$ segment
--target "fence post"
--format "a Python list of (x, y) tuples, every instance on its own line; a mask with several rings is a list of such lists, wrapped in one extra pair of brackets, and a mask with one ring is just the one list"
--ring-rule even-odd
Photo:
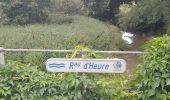
[(0, 47), (0, 65), (5, 65), (4, 54), (4, 48), (2, 47)]

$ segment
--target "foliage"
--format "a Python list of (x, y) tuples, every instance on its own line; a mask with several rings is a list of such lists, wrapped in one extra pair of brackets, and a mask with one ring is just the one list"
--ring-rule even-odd
[(145, 50), (145, 52), (147, 52), (148, 53), (144, 55), (144, 63), (139, 66), (138, 79), (138, 85), (139, 91), (140, 93), (139, 98), (145, 100), (149, 99), (150, 100), (169, 100), (170, 98), (170, 37), (168, 36), (164, 36), (162, 37), (156, 38), (150, 41), (144, 46)]
[(41, 71), (35, 66), (24, 65), (24, 64), (17, 62), (10, 62), (10, 63), (0, 68), (0, 96), (1, 100), (11, 99), (13, 100), (17, 99), (18, 100), (24, 99), (29, 100), (39, 99), (44, 100), (52, 98), (56, 98), (56, 97), (58, 93), (57, 89), (58, 85), (57, 86), (58, 81), (58, 77), (54, 74), (49, 74)]
[(5, 11), (1, 8), (3, 8), (3, 4), (0, 3), (0, 26), (7, 24), (9, 20), (4, 12)]
[[(58, 25), (54, 24), (50, 25), (43, 24), (45, 25), (32, 25), (23, 27), (19, 26), (9, 26), (1, 27), (0, 30), (0, 45), (5, 48), (16, 48), (41, 49), (61, 49), (59, 50), (66, 49), (71, 49), (75, 47), (76, 45), (80, 44), (88, 46), (97, 50), (118, 50), (120, 46), (121, 48), (122, 42), (121, 37), (118, 30), (115, 28), (111, 27), (107, 24), (106, 24), (94, 19), (80, 16), (75, 16), (71, 24), (64, 24)], [(41, 65), (37, 63), (41, 62), (48, 57), (65, 57), (66, 54), (56, 53), (50, 53), (24, 52), (10, 52), (6, 53), (6, 59), (17, 60), (27, 63), (35, 64), (41, 66)]]
[(2, 1), (0, 2), (4, 4), (4, 5), (3, 9), (5, 13), (9, 19), (10, 23), (13, 23), (23, 25), (33, 23), (39, 23), (46, 22), (47, 18), (48, 19), (47, 15), (44, 11), (45, 8), (50, 4), (50, 0), (46, 0), (42, 2), (42, 0), (33, 0), (29, 1), (21, 0), (5, 0), (7, 1)]
[(89, 15), (101, 17), (102, 15), (103, 14), (109, 10), (109, 4), (110, 0), (99, 0), (101, 1), (95, 0), (84, 0), (84, 2), (85, 8), (83, 8), (87, 11), (85, 12), (88, 12)]
[[(108, 76), (105, 77), (101, 76), (97, 78), (97, 76), (91, 74), (87, 75), (88, 74), (74, 73), (61, 73), (55, 74), (42, 71), (36, 66), (25, 65), (25, 64), (18, 62), (14, 62), (10, 61), (9, 63), (4, 66), (0, 66), (0, 98), (1, 100), (12, 99), (21, 99), (32, 100), (36, 99), (43, 100), (51, 100), (55, 99), (64, 100), (79, 100), (83, 99), (87, 100), (92, 99), (118, 99), (116, 100), (125, 99), (129, 99), (127, 98), (135, 99), (136, 92), (124, 91), (124, 89), (128, 81), (124, 79), (122, 75), (113, 75), (115, 76), (110, 75), (110, 76), (116, 78), (113, 80)], [(91, 49), (87, 47), (79, 45), (74, 48), (77, 50), (85, 50), (85, 48), (88, 52), (87, 56), (91, 57), (99, 58), (98, 54), (93, 53)], [(70, 56), (73, 58), (74, 57), (79, 57), (79, 55), (75, 55), (76, 52)]]
[(92, 16), (96, 18), (98, 18), (102, 20), (108, 20), (114, 22), (116, 22), (115, 16), (117, 13), (117, 11), (120, 5), (124, 3), (128, 3), (134, 0), (83, 0), (84, 8), (84, 13), (88, 15)]
[(74, 52), (69, 54), (69, 53), (65, 56), (68, 58), (82, 58), (82, 56), (81, 52), (83, 52), (83, 50), (86, 54), (86, 58), (100, 58), (104, 57), (100, 54), (95, 53), (92, 49), (84, 45), (79, 45), (75, 46), (74, 50), (76, 51)]
[[(10, 62), (10, 63), (0, 68), (0, 78), (1, 76), (0, 83), (0, 98), (1, 100), (10, 99), (15, 100), (13, 99), (21, 100), (19, 99), (33, 100), (37, 99), (42, 100), (50, 100), (57, 99), (68, 100), (72, 99), (77, 100), (79, 100), (84, 97), (83, 96), (82, 92), (84, 84), (86, 84), (90, 86), (93, 86), (93, 80), (87, 79), (76, 73), (77, 74), (69, 74), (67, 73), (63, 74), (59, 74), (57, 75), (52, 73), (52, 74), (45, 72), (41, 71), (35, 66), (33, 66), (25, 65), (19, 62)], [(91, 89), (86, 91), (89, 93), (89, 96), (92, 95), (94, 90)], [(91, 85), (88, 84), (90, 83)]]
[[(121, 5), (120, 8), (118, 16), (118, 22), (119, 26), (125, 30), (129, 30), (152, 31), (156, 31), (160, 30), (162, 32), (167, 31), (168, 29), (170, 17), (168, 16), (170, 16), (169, 12), (170, 8), (168, 4), (170, 3), (170, 1), (168, 0), (140, 0), (138, 3), (126, 4)], [(124, 7), (127, 11), (128, 9), (128, 12), (124, 13), (124, 9), (122, 10), (120, 9)]]
[[(93, 49), (104, 50), (115, 50), (119, 48), (118, 44), (122, 42), (121, 39), (120, 33), (119, 35), (119, 30), (115, 28), (110, 26), (110, 25), (91, 18), (80, 16), (72, 16), (72, 23), (68, 24), (54, 25), (56, 24), (46, 25), (48, 24), (40, 25), (31, 25), (23, 27), (19, 26), (10, 26), (2, 27), (0, 30), (0, 38), (1, 40), (0, 45), (6, 48), (36, 48), (57, 49), (69, 49), (74, 48), (75, 45), (80, 44), (84, 44), (88, 46), (95, 48)], [(7, 40), (10, 39), (10, 41)]]
[(36, 23), (46, 23), (52, 20), (52, 21), (58, 18), (59, 17), (67, 15), (82, 15), (89, 16), (105, 20), (111, 20), (109, 19), (115, 20), (115, 18), (113, 16), (115, 15), (120, 4), (125, 3), (132, 1), (133, 0), (44, 0), (46, 1), (38, 0), (31, 0), (27, 1), (23, 0), (1, 0), (0, 3), (1, 4), (3, 4), (3, 8), (2, 9), (7, 16), (4, 17), (10, 20), (8, 24), (16, 23), (14, 24), (24, 25)]
[(48, 20), (47, 24), (56, 24), (60, 25), (65, 24), (70, 24), (74, 22), (74, 18), (70, 16), (62, 14), (58, 14), (52, 13), (53, 14), (49, 14), (48, 19), (49, 17), (49, 22)]
[[(12, 99), (17, 99), (22, 100), (20, 99), (33, 100), (37, 99), (40, 100), (55, 100), (53, 99), (62, 100), (82, 100), (82, 99), (86, 100), (111, 99), (122, 100), (131, 99), (136, 100), (136, 96), (137, 92), (125, 90), (126, 87), (128, 82), (127, 78), (122, 75), (110, 74), (111, 75), (104, 74), (106, 75), (101, 75), (74, 73), (59, 73), (55, 74), (53, 73), (49, 73), (45, 71), (41, 71), (38, 66), (34, 66), (26, 65), (17, 61), (17, 62), (12, 61), (8, 61), (7, 65), (1, 66), (0, 67), (0, 98), (1, 100)], [(88, 52), (87, 56), (92, 57), (99, 58), (98, 54), (92, 52), (92, 50), (85, 46), (79, 45), (74, 48), (77, 50), (85, 50), (85, 48)], [(71, 58), (80, 57), (80, 54), (76, 55), (77, 51), (70, 56)], [(113, 79), (114, 76), (114, 81)]]
[(50, 14), (63, 15), (82, 15), (83, 13), (83, 4), (82, 0), (51, 0), (51, 4), (49, 9), (50, 13), (49, 11)]

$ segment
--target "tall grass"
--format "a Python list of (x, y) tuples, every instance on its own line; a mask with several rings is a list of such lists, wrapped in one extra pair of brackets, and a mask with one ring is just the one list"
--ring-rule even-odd
[(69, 24), (64, 24), (60, 25), (56, 24), (31, 25), (27, 26), (9, 26), (1, 27), (0, 30), (0, 46), (2, 46), (6, 48), (38, 48), (59, 49), (70, 49), (74, 47), (76, 45), (80, 43), (85, 44), (89, 46), (91, 46), (95, 49), (106, 50), (112, 50), (117, 49), (120, 47), (118, 45), (121, 41), (120, 35), (118, 30), (114, 28), (110, 27), (110, 25), (106, 24), (94, 19), (80, 16), (74, 16), (76, 17), (71, 17), (73, 21)]
[[(83, 44), (97, 50), (116, 50), (120, 48), (122, 43), (121, 37), (118, 29), (108, 24), (101, 22), (98, 20), (91, 18), (80, 16), (70, 16), (72, 17), (67, 17), (71, 19), (71, 23), (54, 24), (40, 24), (42, 25), (37, 24), (25, 26), (5, 26), (0, 28), (0, 46), (6, 48), (29, 48), (33, 49), (37, 48), (46, 49), (73, 49), (76, 45), (81, 44)], [(12, 59), (21, 58), (21, 60), (29, 58), (33, 58), (32, 55), (36, 55), (32, 53), (27, 54), (25, 58), (23, 53), (21, 54), (17, 53), (12, 57), (11, 55)], [(42, 58), (40, 52), (38, 55)], [(32, 57), (26, 57), (30, 55)], [(24, 60), (27, 61), (29, 60)]]

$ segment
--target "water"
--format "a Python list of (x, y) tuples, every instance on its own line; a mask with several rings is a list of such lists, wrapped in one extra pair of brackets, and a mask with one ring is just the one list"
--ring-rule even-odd
[(122, 39), (128, 44), (132, 44), (133, 42), (133, 40), (134, 34), (133, 34), (129, 32), (127, 32), (121, 31), (122, 35)]
[[(143, 51), (143, 48), (142, 47), (146, 42), (154, 37), (153, 34), (148, 34), (134, 33), (121, 31), (122, 35), (122, 39), (125, 41), (127, 48), (126, 48), (123, 50), (130, 51)], [(114, 57), (119, 58), (125, 59), (127, 63), (127, 71), (125, 72), (130, 73), (131, 73), (136, 69), (137, 65), (142, 63), (143, 60), (142, 55), (143, 54), (118, 54), (114, 55)]]

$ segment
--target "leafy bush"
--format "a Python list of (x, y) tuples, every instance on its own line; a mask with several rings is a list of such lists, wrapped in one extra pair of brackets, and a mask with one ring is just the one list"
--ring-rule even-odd
[(27, 99), (27, 100), (39, 99), (46, 100), (44, 99), (54, 98), (58, 91), (56, 90), (58, 86), (57, 85), (58, 81), (57, 77), (58, 78), (55, 74), (48, 74), (44, 72), (37, 70), (39, 69), (35, 66), (24, 65), (24, 64), (17, 62), (12, 62), (0, 68), (0, 98), (5, 100), (6, 99), (13, 99), (11, 100), (20, 99)]
[[(42, 100), (51, 100), (55, 99), (64, 100), (80, 100), (85, 99), (83, 100), (114, 99), (136, 99), (136, 92), (124, 90), (126, 87), (128, 82), (127, 78), (122, 75), (117, 75), (113, 74), (107, 75), (108, 74), (102, 75), (87, 74), (75, 73), (59, 73), (55, 74), (40, 70), (39, 67), (35, 66), (26, 65), (17, 61), (18, 62), (9, 61), (6, 65), (2, 66), (0, 66), (0, 98), (1, 100), (12, 99), (20, 99), (33, 100), (37, 99)], [(97, 54), (93, 53), (91, 49), (87, 47), (78, 45), (80, 46), (75, 46), (76, 50), (83, 50), (85, 49), (89, 51), (87, 55), (89, 57), (93, 57), (97, 58), (101, 57)], [(67, 56), (72, 58), (79, 57), (80, 57), (80, 54), (76, 55), (75, 56), (76, 52), (69, 56)], [(113, 79), (114, 76), (114, 81)]]
[(34, 0), (28, 1), (20, 0), (14, 1), (16, 0), (7, 0), (5, 1), (0, 1), (0, 3), (3, 3), (4, 5), (3, 9), (5, 12), (5, 13), (9, 19), (10, 23), (13, 23), (21, 25), (36, 23), (39, 23), (46, 22), (48, 18), (47, 14), (44, 11), (44, 9), (47, 8), (50, 3), (50, 0), (40, 1), (42, 0)]
[[(170, 19), (169, 15), (170, 16), (169, 12), (170, 8), (168, 4), (170, 3), (170, 1), (168, 0), (140, 0), (137, 4), (133, 3), (134, 4), (124, 4), (120, 6), (120, 9), (119, 13), (118, 16), (118, 22), (119, 26), (125, 30), (129, 30), (152, 31), (157, 31), (161, 30), (161, 32), (164, 32), (168, 30), (168, 28)], [(121, 9), (121, 8), (125, 8), (123, 9)]]
[[(9, 19), (10, 24), (26, 25), (30, 24), (39, 23), (46, 23), (50, 21), (52, 21), (56, 19), (61, 16), (70, 15), (83, 15), (83, 4), (82, 0), (44, 0), (46, 1), (38, 0), (32, 0), (28, 1), (20, 0), (14, 1), (16, 0), (2, 0), (1, 2), (0, 0), (0, 4), (3, 4), (3, 8), (2, 9)], [(60, 19), (62, 18), (58, 18)], [(61, 20), (57, 20), (59, 21)]]
[(50, 1), (51, 3), (49, 10), (50, 11), (52, 11), (47, 13), (51, 14), (60, 15), (82, 15), (83, 13), (83, 1), (81, 0), (52, 0)]
[[(91, 80), (87, 79), (84, 78), (86, 77), (81, 77), (81, 75), (75, 74), (57, 74), (59, 75), (54, 74), (50, 74), (46, 72), (41, 71), (35, 66), (33, 66), (25, 65), (19, 62), (10, 62), (10, 63), (0, 68), (0, 98), (1, 100), (10, 99), (14, 100), (15, 99), (20, 99), (33, 100), (37, 99), (44, 100), (60, 99), (68, 100), (72, 99), (77, 100), (79, 100), (84, 97), (83, 96), (82, 92), (84, 84), (88, 82), (91, 82)], [(90, 90), (86, 92), (89, 93), (93, 93), (89, 91), (93, 91), (94, 90)]]
[(101, 18), (105, 16), (107, 16), (106, 11), (108, 13), (111, 8), (110, 7), (111, 4), (109, 3), (112, 1), (108, 0), (102, 0), (98, 1), (94, 0), (86, 0), (82, 1), (84, 2), (84, 7), (83, 7), (85, 12), (83, 13), (87, 13), (85, 14), (90, 15), (96, 17)]
[(112, 78), (100, 77), (98, 75), (98, 79), (95, 75), (86, 75), (78, 73), (57, 73), (59, 74), (50, 73), (42, 71), (36, 66), (32, 66), (23, 64), (19, 62), (13, 62), (9, 62), (4, 66), (0, 66), (0, 99), (3, 100), (9, 99), (10, 100), (18, 99), (35, 100), (35, 99), (42, 100), (52, 100), (56, 99), (63, 100), (79, 100), (83, 99), (87, 100), (102, 99), (118, 99), (118, 100), (122, 99), (135, 98), (133, 92), (125, 91), (123, 89), (126, 85), (126, 80), (119, 75), (114, 76), (114, 81), (113, 79), (112, 81), (113, 76), (111, 76)]
[(5, 13), (4, 12), (3, 8), (3, 4), (0, 3), (0, 26), (7, 24), (9, 20)]
[(140, 80), (138, 84), (140, 93), (139, 98), (143, 100), (169, 100), (170, 98), (170, 37), (168, 36), (164, 36), (162, 37), (156, 38), (150, 41), (144, 46), (145, 50), (145, 52), (147, 52), (148, 53), (144, 55), (144, 63), (139, 66), (139, 68), (138, 79)]
[(129, 4), (122, 4), (122, 6), (121, 4), (119, 8), (118, 19), (118, 24), (120, 27), (121, 28), (124, 30), (125, 30), (135, 27), (138, 23), (139, 17), (137, 16), (135, 16), (137, 15), (132, 13), (136, 10), (133, 11), (133, 10), (135, 7), (135, 5)]
[(75, 20), (73, 18), (67, 15), (49, 15), (48, 18), (49, 16), (49, 21), (46, 23), (51, 24), (56, 24), (60, 25), (65, 24), (70, 24)]

